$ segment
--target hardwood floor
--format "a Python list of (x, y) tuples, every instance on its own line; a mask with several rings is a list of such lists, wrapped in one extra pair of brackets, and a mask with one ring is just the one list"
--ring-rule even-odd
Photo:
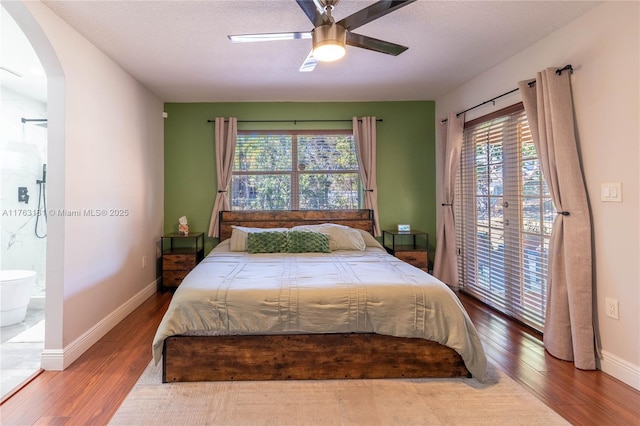
[(43, 372), (1, 405), (0, 424), (4, 425), (99, 425), (106, 424), (116, 411), (151, 359), (151, 343), (157, 327), (171, 299), (171, 292), (154, 294), (65, 370), (60, 372), (48, 371)]
[[(106, 425), (151, 359), (150, 345), (157, 327), (170, 301), (171, 293), (158, 293), (150, 298), (63, 372), (43, 372), (0, 406), (0, 425)], [(480, 334), (490, 361), (570, 422), (577, 425), (640, 425), (640, 392), (599, 371), (583, 371), (575, 369), (571, 363), (560, 361), (547, 354), (542, 347), (540, 336), (526, 328), (495, 313), (480, 303), (464, 295), (459, 295)]]
[(541, 335), (497, 313), (471, 297), (460, 294), (461, 299), (480, 335), (489, 361), (495, 365), (527, 389), (539, 399), (570, 422), (577, 425), (640, 425), (640, 393), (622, 382), (600, 371), (587, 371), (576, 369), (571, 362), (562, 361), (550, 355), (544, 350), (541, 339)]

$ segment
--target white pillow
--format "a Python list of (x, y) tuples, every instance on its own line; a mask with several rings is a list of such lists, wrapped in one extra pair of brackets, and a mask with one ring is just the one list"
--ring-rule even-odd
[(230, 251), (235, 252), (240, 252), (247, 251), (247, 233), (264, 232), (286, 232), (289, 230), (286, 228), (255, 228), (232, 225), (232, 233), (230, 239)]
[(380, 242), (369, 232), (365, 230), (361, 229), (357, 229), (359, 230), (367, 247), (373, 247), (384, 248)]
[(294, 230), (305, 230), (327, 234), (329, 237), (329, 243), (331, 251), (342, 250), (353, 250), (364, 251), (366, 248), (366, 244), (362, 235), (359, 230), (343, 225), (327, 223), (326, 224), (308, 225), (301, 225), (291, 228)]

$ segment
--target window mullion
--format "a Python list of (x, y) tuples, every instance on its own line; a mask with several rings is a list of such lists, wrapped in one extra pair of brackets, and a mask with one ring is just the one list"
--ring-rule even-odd
[(298, 134), (293, 133), (292, 136), (292, 153), (291, 176), (291, 210), (299, 210), (299, 183), (298, 162), (299, 164), (298, 155)]

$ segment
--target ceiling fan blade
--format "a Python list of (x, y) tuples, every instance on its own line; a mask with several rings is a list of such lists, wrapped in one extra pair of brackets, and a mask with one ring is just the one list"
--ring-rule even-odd
[(350, 31), (381, 17), (389, 13), (416, 1), (417, 0), (381, 0), (337, 22), (337, 24), (342, 26)]
[(346, 42), (348, 45), (362, 48), (378, 52), (396, 56), (408, 49), (408, 47), (385, 41), (362, 35), (350, 32), (348, 32)]
[(282, 33), (264, 33), (252, 34), (232, 35), (228, 35), (228, 37), (233, 43), (250, 42), (273, 41), (283, 40), (306, 39), (312, 39), (312, 32), (284, 32)]
[(316, 66), (318, 62), (316, 58), (313, 56), (313, 52), (312, 49), (298, 71), (303, 72), (308, 72), (313, 71)]
[(330, 24), (330, 20), (326, 14), (324, 14), (324, 10), (320, 4), (317, 0), (295, 0), (304, 12), (315, 27), (326, 24)]

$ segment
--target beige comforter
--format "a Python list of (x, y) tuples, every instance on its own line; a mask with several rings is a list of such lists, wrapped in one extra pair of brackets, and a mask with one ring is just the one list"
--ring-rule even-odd
[(216, 247), (185, 279), (177, 289), (154, 338), (153, 355), (156, 363), (161, 359), (164, 338), (174, 335), (196, 335), (328, 333), (368, 332), (403, 337), (415, 337), (436, 341), (457, 351), (474, 377), (482, 378), (486, 368), (486, 357), (476, 330), (457, 297), (445, 284), (423, 271), (393, 257), (380, 248), (368, 247), (366, 251), (340, 251), (318, 254), (249, 254), (245, 252), (230, 252), (228, 240)]

